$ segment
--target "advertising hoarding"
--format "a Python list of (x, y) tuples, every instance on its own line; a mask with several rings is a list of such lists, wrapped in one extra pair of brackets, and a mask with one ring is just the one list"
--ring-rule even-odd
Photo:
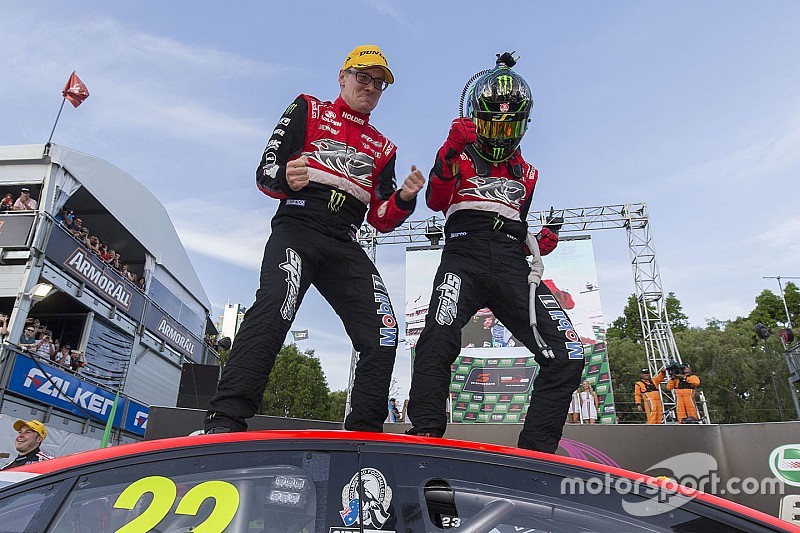
[[(107, 423), (112, 410), (115, 394), (81, 379), (76, 375), (43, 362), (21, 354), (15, 354), (14, 365), (8, 386), (8, 390), (29, 398), (74, 414), (82, 418), (88, 418), (100, 423)], [(144, 436), (149, 409), (146, 405), (120, 396), (113, 425)], [(123, 422), (123, 412), (126, 416)]]
[(58, 264), (92, 289), (95, 294), (136, 320), (140, 320), (144, 307), (145, 299), (136, 287), (108, 264), (70, 236), (63, 228), (54, 227), (45, 252), (47, 257)]

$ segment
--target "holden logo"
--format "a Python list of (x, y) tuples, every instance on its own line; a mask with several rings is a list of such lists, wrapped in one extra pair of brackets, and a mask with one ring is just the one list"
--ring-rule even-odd
[(509, 108), (509, 104), (507, 103), (501, 103), (500, 106), (500, 111), (504, 113), (508, 112)]
[(769, 458), (769, 466), (774, 476), (784, 483), (791, 486), (800, 487), (800, 444), (782, 445), (772, 451)]

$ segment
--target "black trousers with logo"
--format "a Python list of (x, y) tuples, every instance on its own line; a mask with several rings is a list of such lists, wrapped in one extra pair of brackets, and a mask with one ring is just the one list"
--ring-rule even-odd
[(356, 242), (340, 240), (310, 229), (300, 221), (288, 219), (273, 220), (273, 230), (266, 245), (255, 302), (246, 312), (206, 418), (206, 431), (222, 425), (237, 430), (246, 430), (245, 419), (252, 417), (259, 407), (270, 373), (306, 291), (313, 284), (330, 304), (341, 319), (356, 351), (360, 352), (351, 397), (351, 411), (345, 422), (345, 429), (381, 432), (387, 413), (388, 392), (396, 354), (397, 324), (387, 291), (377, 270), (364, 251)]
[(416, 346), (408, 410), (413, 427), (411, 432), (442, 436), (446, 429), (446, 402), (448, 398), (452, 364), (461, 351), (461, 332), (463, 327), (480, 308), (489, 307), (506, 328), (533, 353), (540, 368), (530, 399), (530, 404), (518, 445), (523, 448), (554, 453), (561, 437), (572, 393), (578, 386), (584, 365), (582, 345), (566, 314), (544, 284), (540, 283), (536, 292), (536, 314), (539, 333), (557, 356), (553, 359), (544, 359), (539, 352), (529, 322), (529, 286), (527, 280), (530, 269), (524, 255), (522, 243), (501, 232), (485, 232), (477, 236), (470, 234), (448, 239), (435, 278), (425, 326)]

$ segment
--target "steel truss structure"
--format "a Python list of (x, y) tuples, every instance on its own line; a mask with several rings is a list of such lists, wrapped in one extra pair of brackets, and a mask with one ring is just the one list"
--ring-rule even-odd
[(798, 399), (797, 389), (800, 388), (800, 340), (790, 345), (784, 343), (785, 349), (785, 358), (790, 374), (788, 380), (795, 408), (799, 420), (800, 418), (800, 399)]
[[(625, 204), (575, 208), (559, 210), (552, 214), (548, 211), (531, 212), (528, 217), (529, 226), (534, 233), (553, 215), (562, 217), (564, 221), (560, 235), (581, 233), (600, 230), (625, 229), (628, 237), (629, 249), (635, 284), (635, 294), (638, 305), (648, 366), (653, 376), (671, 361), (682, 362), (667, 316), (666, 300), (660, 277), (646, 203)], [(435, 217), (423, 220), (407, 221), (390, 233), (382, 234), (366, 224), (360, 228), (357, 238), (373, 260), (376, 256), (376, 247), (380, 245), (423, 242), (437, 246), (444, 238), (444, 219)], [(671, 413), (676, 403), (674, 395), (662, 391), (665, 413)], [(704, 397), (701, 392), (700, 397), (705, 424), (710, 422)], [(355, 356), (351, 368), (351, 386), (355, 362)]]

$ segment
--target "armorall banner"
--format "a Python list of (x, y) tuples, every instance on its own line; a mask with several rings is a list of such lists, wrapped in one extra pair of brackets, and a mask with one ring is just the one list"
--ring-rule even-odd
[(188, 357), (189, 359), (194, 360), (200, 355), (202, 347), (201, 340), (191, 334), (188, 330), (167, 314), (151, 303), (147, 305), (147, 314), (145, 320), (146, 327), (158, 337), (162, 339), (174, 349)]
[(140, 320), (144, 306), (144, 297), (133, 284), (119, 274), (108, 264), (70, 236), (62, 228), (54, 228), (45, 253), (49, 259), (57, 263), (74, 277), (91, 288), (92, 292), (131, 317)]

